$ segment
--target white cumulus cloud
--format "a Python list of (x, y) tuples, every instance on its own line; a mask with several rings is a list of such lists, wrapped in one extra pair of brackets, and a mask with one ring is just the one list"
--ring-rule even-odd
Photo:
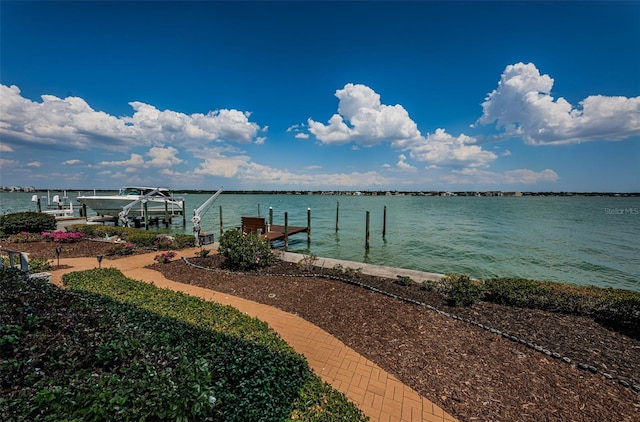
[(176, 157), (178, 150), (173, 147), (162, 148), (158, 147), (154, 147), (149, 150), (147, 154), (152, 159), (146, 164), (153, 167), (169, 167), (183, 162), (184, 161)]
[(521, 137), (529, 144), (533, 145), (577, 143), (598, 140), (619, 140), (640, 134), (640, 97), (631, 97), (595, 95), (587, 97), (576, 108), (562, 97), (555, 99), (551, 94), (554, 81), (549, 75), (542, 75), (533, 63), (518, 63), (506, 67), (496, 89), (489, 93), (483, 104), (483, 114), (477, 122), (483, 124), (496, 124), (497, 128), (504, 130), (506, 135)]
[(326, 125), (308, 118), (309, 131), (321, 142), (329, 144), (342, 144), (353, 142), (365, 146), (375, 145), (385, 141), (399, 141), (419, 137), (420, 133), (415, 122), (410, 118), (408, 112), (400, 105), (382, 105), (379, 94), (366, 85), (348, 83), (341, 89), (337, 90), (335, 94), (339, 100), (338, 113), (333, 115)]
[(449, 134), (443, 129), (437, 129), (435, 133), (430, 134), (416, 142), (410, 148), (410, 155), (413, 159), (433, 165), (468, 165), (471, 167), (478, 167), (487, 166), (498, 157), (495, 153), (485, 150), (481, 146), (475, 145), (476, 139), (462, 134), (456, 137)]
[[(0, 136), (3, 140), (3, 144), (23, 144), (38, 145), (63, 149), (76, 149), (87, 150), (95, 147), (119, 151), (125, 151), (134, 146), (146, 145), (153, 146), (178, 142), (182, 145), (200, 146), (204, 142), (221, 142), (228, 141), (242, 143), (251, 143), (261, 128), (258, 124), (249, 121), (250, 113), (231, 109), (223, 109), (202, 113), (186, 114), (169, 110), (160, 111), (152, 105), (135, 101), (129, 103), (134, 111), (132, 116), (116, 117), (101, 111), (93, 110), (84, 99), (77, 97), (58, 98), (52, 95), (41, 95), (42, 102), (32, 101), (23, 97), (19, 88), (14, 85), (10, 87), (0, 84)], [(264, 138), (257, 138), (258, 143), (264, 142)]]
[[(482, 146), (476, 145), (476, 139), (462, 134), (456, 137), (450, 135), (443, 129), (439, 129), (433, 134), (422, 136), (415, 123), (401, 104), (393, 106), (382, 104), (380, 97), (373, 89), (364, 85), (348, 83), (343, 89), (335, 91), (339, 100), (338, 113), (333, 115), (325, 125), (309, 118), (308, 123), (309, 130), (317, 139), (326, 144), (344, 144), (352, 142), (356, 145), (370, 146), (389, 141), (392, 148), (408, 152), (412, 159), (432, 165), (455, 165), (486, 166), (498, 157), (494, 153), (484, 150)], [(398, 162), (397, 167), (407, 169), (411, 167), (404, 159)]]

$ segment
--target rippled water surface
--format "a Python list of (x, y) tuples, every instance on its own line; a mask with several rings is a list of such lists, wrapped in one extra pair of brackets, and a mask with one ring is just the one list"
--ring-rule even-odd
[[(640, 290), (640, 198), (610, 197), (455, 197), (276, 195), (256, 194), (246, 195), (222, 194), (203, 216), (203, 231), (214, 232), (218, 238), (221, 207), (224, 230), (240, 225), (240, 216), (260, 216), (267, 218), (272, 207), (274, 224), (283, 224), (286, 210), (290, 226), (307, 226), (307, 209), (311, 209), (311, 243), (308, 248), (306, 233), (291, 236), (288, 250), (320, 256), (441, 273), (466, 273), (475, 277), (510, 276)], [(30, 201), (32, 194), (20, 193), (0, 193), (2, 213), (36, 209)], [(193, 210), (206, 200), (210, 195), (185, 195), (187, 210)], [(370, 211), (370, 249), (365, 249), (366, 211)], [(193, 212), (188, 211), (186, 233), (192, 233), (190, 218)], [(382, 236), (384, 210), (386, 206), (386, 237)], [(67, 192), (72, 201), (78, 193)], [(336, 212), (339, 218), (336, 232)], [(173, 228), (181, 232), (182, 225)]]

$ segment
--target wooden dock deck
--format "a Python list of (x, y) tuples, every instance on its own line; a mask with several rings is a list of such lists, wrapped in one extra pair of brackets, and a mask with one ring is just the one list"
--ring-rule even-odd
[(304, 232), (309, 234), (309, 230), (308, 227), (294, 226), (286, 226), (287, 232), (285, 237), (285, 225), (272, 225), (268, 226), (265, 219), (260, 217), (241, 217), (242, 225), (241, 227), (243, 232), (259, 233), (263, 237), (265, 237), (271, 241), (282, 240), (287, 240), (284, 238), (295, 234)]

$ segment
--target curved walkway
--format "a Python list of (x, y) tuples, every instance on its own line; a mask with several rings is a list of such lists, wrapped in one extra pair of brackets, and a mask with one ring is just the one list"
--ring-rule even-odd
[[(160, 288), (166, 288), (234, 307), (242, 312), (266, 322), (289, 344), (299, 353), (304, 355), (313, 371), (337, 390), (343, 393), (374, 421), (429, 421), (455, 421), (456, 419), (385, 371), (374, 363), (362, 356), (325, 331), (299, 317), (272, 307), (223, 293), (168, 280), (161, 273), (143, 267), (153, 263), (154, 253), (150, 253), (112, 260), (103, 260), (101, 265), (118, 269), (129, 278), (146, 282), (152, 282)], [(72, 268), (50, 271), (52, 282), (61, 285), (62, 275), (67, 272), (84, 270), (98, 267), (97, 258), (61, 258), (59, 263)], [(179, 250), (177, 259), (181, 256), (192, 257), (198, 249)]]

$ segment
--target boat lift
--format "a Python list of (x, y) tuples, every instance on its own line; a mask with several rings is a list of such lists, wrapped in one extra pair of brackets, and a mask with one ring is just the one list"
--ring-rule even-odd
[(136, 200), (133, 201), (127, 205), (123, 207), (122, 211), (119, 214), (119, 221), (122, 221), (123, 226), (130, 227), (133, 219), (127, 215), (132, 208), (141, 203), (143, 204), (146, 203), (148, 198), (159, 191), (161, 188), (156, 188)]
[(194, 235), (196, 240), (196, 244), (198, 247), (202, 246), (201, 241), (201, 228), (200, 223), (202, 215), (218, 197), (223, 191), (223, 186), (217, 192), (204, 202), (201, 206), (194, 210), (194, 215), (192, 218), (193, 227)]

